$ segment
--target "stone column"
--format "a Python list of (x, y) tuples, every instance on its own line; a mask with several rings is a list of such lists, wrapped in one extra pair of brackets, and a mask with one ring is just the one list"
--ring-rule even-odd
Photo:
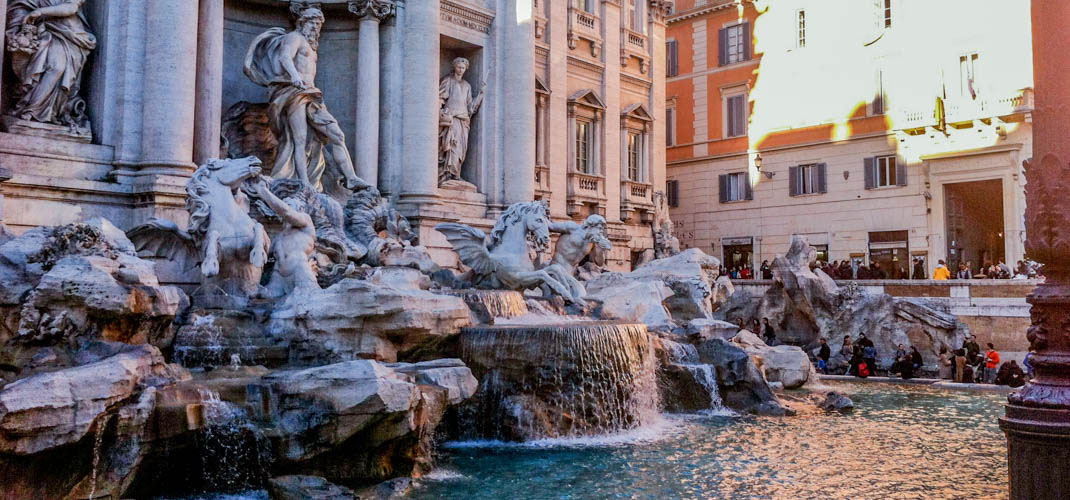
[(379, 110), (380, 63), (379, 30), (380, 22), (394, 13), (393, 1), (387, 0), (355, 0), (348, 3), (348, 9), (359, 17), (357, 105), (355, 139), (355, 156), (354, 161), (357, 175), (372, 186), (378, 186)]
[(506, 139), (503, 143), (504, 199), (505, 205), (534, 199), (534, 180), (535, 146), (532, 140), (535, 136), (535, 84), (533, 73), (535, 65), (534, 54), (534, 12), (532, 0), (506, 0), (504, 11), (499, 14), (500, 22), (504, 22), (504, 48), (502, 60), (507, 61), (503, 68), (503, 135)]
[[(5, 39), (7, 27), (6, 23), (7, 7), (7, 0), (0, 0), (0, 76), (3, 75), (2, 70), (4, 66), (6, 51), (6, 39)], [(6, 95), (3, 92), (3, 78), (0, 78), (0, 96)]]
[(198, 30), (198, 1), (145, 0), (146, 9), (145, 14), (146, 31), (143, 69), (142, 144), (138, 175), (162, 174), (188, 176), (194, 168), (193, 154)]
[(436, 202), (438, 181), (438, 124), (439, 102), (438, 91), (440, 42), (438, 25), (440, 13), (440, 0), (425, 0), (418, 7), (405, 9), (403, 47), (413, 48), (403, 53), (403, 99), (404, 103), (402, 143), (402, 166), (400, 206), (407, 216), (418, 211), (420, 206)]
[(221, 124), (223, 56), (224, 4), (223, 0), (200, 0), (198, 27), (195, 119), (194, 124), (194, 139), (193, 162), (198, 165), (204, 164), (208, 159), (219, 157)]
[(1032, 0), (1032, 19), (1035, 103), (1033, 115), (1033, 158), (1025, 162), (1027, 183), (1025, 220), (1027, 229), (1026, 252), (1029, 258), (1044, 263), (1045, 282), (1028, 295), (1032, 323), (1026, 335), (1035, 353), (1030, 360), (1035, 369), (1035, 379), (1009, 397), (1000, 426), (1007, 436), (1011, 499), (1055, 499), (1070, 496), (1070, 462), (1067, 458), (1070, 447), (1070, 226), (1066, 222), (1066, 214), (1070, 212), (1070, 200), (1064, 193), (1065, 180), (1070, 174), (1070, 113), (1070, 87), (1067, 83), (1066, 68), (1070, 67), (1070, 32), (1063, 26), (1070, 17), (1070, 2), (1059, 0)]
[(380, 113), (379, 138), (379, 182), (381, 193), (395, 202), (400, 193), (401, 171), (401, 142), (403, 101), (402, 96), (402, 40), (400, 26), (404, 24), (405, 6), (403, 1), (395, 0), (395, 15), (384, 22), (380, 31), (381, 36), (380, 59), (380, 100), (379, 107)]

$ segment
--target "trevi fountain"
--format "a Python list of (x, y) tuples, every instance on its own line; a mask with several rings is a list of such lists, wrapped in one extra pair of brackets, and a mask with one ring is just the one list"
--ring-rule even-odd
[[(357, 14), (363, 64), (366, 27), (400, 13), (401, 2), (242, 2), (243, 8), (289, 12), (292, 24), (249, 33), (227, 81), (255, 98), (215, 113), (215, 133), (197, 135), (198, 164), (166, 160), (167, 148), (184, 147), (160, 114), (179, 113), (200, 131), (201, 98), (218, 108), (218, 94), (196, 92), (197, 105), (170, 78), (205, 76), (154, 61), (211, 43), (165, 27), (189, 22), (189, 10), (176, 1), (7, 0), (6, 56), (16, 78), (5, 82), (5, 141), (41, 139), (75, 156), (97, 155), (94, 135), (140, 138), (141, 161), (125, 160), (100, 184), (134, 201), (130, 210), (80, 215), (0, 234), (0, 498), (441, 498), (802, 497), (827, 488), (858, 498), (917, 481), (925, 468), (956, 468), (956, 453), (940, 447), (965, 436), (976, 441), (975, 465), (992, 472), (994, 491), (971, 482), (961, 497), (998, 493), (1003, 448), (993, 439), (995, 399), (946, 396), (907, 387), (885, 391), (821, 384), (807, 354), (819, 338), (871, 330), (885, 353), (909, 334), (930, 361), (941, 346), (959, 345), (967, 331), (954, 318), (917, 302), (858, 295), (809, 268), (815, 251), (800, 237), (773, 263), (774, 283), (762, 297), (734, 291), (714, 258), (697, 249), (680, 250), (662, 202), (648, 226), (654, 246), (644, 260), (628, 272), (607, 269), (603, 257), (614, 248), (604, 215), (592, 213), (564, 219), (551, 217), (546, 201), (505, 197), (482, 228), (433, 215), (412, 203), (422, 185), (463, 187), (471, 122), (497, 88), (511, 89), (508, 75), (475, 75), (495, 80), (490, 90), (466, 82), (469, 58), (445, 58), (444, 73), (405, 88), (404, 123), (416, 105), (436, 126), (404, 133), (405, 147), (424, 147), (403, 172), (401, 197), (366, 164), (390, 133), (344, 130), (334, 101), (316, 86), (323, 50), (340, 35), (321, 31), (336, 16)], [(130, 110), (134, 104), (99, 98), (104, 85), (118, 85), (116, 97), (135, 99), (144, 112), (117, 129), (91, 125), (92, 105)], [(144, 74), (128, 74), (112, 55), (123, 41), (115, 31), (143, 30)], [(795, 345), (769, 346), (738, 324), (763, 316), (794, 335)], [(51, 162), (21, 157), (12, 182), (46, 184)], [(420, 39), (420, 22), (438, 22), (418, 1), (407, 1), (405, 41)], [(860, 449), (875, 455), (867, 476), (840, 483)], [(932, 453), (910, 457), (895, 445), (908, 434), (924, 440)], [(952, 476), (930, 489), (901, 490), (918, 498), (952, 492)], [(221, 20), (222, 2), (200, 1), (202, 21)], [(108, 43), (90, 31), (86, 10), (107, 23)], [(117, 72), (83, 77), (88, 59)], [(122, 9), (141, 9), (137, 24), (118, 23)], [(448, 260), (423, 243), (433, 239), (453, 250)], [(919, 404), (927, 410), (904, 418), (902, 407)], [(509, 109), (494, 109), (507, 126)], [(365, 66), (356, 93), (365, 92)]]

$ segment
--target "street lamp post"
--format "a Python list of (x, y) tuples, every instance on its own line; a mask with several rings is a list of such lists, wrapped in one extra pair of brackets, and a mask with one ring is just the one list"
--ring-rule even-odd
[(1033, 118), (1033, 159), (1026, 161), (1026, 250), (1029, 257), (1043, 263), (1046, 280), (1026, 298), (1031, 305), (1031, 323), (1027, 336), (1035, 352), (1030, 361), (1035, 370), (1035, 378), (1019, 391), (1009, 396), (1004, 417), (1000, 419), (1000, 426), (1007, 435), (1010, 496), (1014, 499), (1045, 499), (1066, 498), (1070, 493), (1070, 197), (1064, 196), (1070, 185), (1070, 50), (1070, 31), (1065, 28), (1070, 19), (1070, 3), (1062, 0), (1032, 0), (1032, 17), (1035, 99)]

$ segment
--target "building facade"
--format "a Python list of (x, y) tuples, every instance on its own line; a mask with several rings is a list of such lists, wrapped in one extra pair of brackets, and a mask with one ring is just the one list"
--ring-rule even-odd
[[(3, 221), (12, 232), (103, 216), (125, 230), (159, 216), (185, 224), (185, 184), (198, 164), (234, 151), (236, 142), (224, 125), (231, 111), (266, 104), (270, 93), (242, 71), (250, 45), (269, 28), (293, 29), (296, 13), (309, 6), (321, 9), (324, 19), (317, 46), (318, 66), (314, 83), (342, 132), (357, 175), (380, 190), (411, 220), (421, 242), (441, 265), (457, 265), (449, 243), (432, 227), (441, 222), (461, 222), (487, 229), (508, 204), (539, 198), (548, 200), (555, 220), (580, 220), (593, 213), (605, 216), (616, 247), (609, 257), (611, 267), (627, 269), (636, 255), (650, 248), (654, 191), (664, 184), (664, 32), (668, 3), (661, 0), (585, 1), (513, 0), (144, 0), (73, 0), (95, 40), (79, 77), (91, 134), (44, 134), (6, 125), (0, 135), (0, 167), (11, 176), (3, 185)], [(481, 102), (472, 110), (460, 179), (440, 183), (439, 165), (443, 102), (440, 86), (459, 57), (469, 61), (463, 77), (474, 92), (485, 88)], [(11, 56), (5, 56), (0, 115), (13, 110)], [(8, 1), (0, 0), (0, 13), (8, 13)]]
[(1024, 182), (1021, 162), (1031, 157), (1032, 68), (1029, 2), (888, 0), (680, 0), (669, 19), (667, 101), (669, 138), (667, 174), (671, 213), (683, 245), (700, 248), (723, 259), (726, 267), (757, 266), (786, 251), (792, 234), (806, 235), (822, 260), (850, 260), (857, 266), (879, 262), (890, 278), (910, 277), (913, 259), (921, 259), (928, 277), (939, 259), (951, 265), (970, 262), (975, 273), (983, 263), (1003, 260), (1013, 266), (1024, 254)]

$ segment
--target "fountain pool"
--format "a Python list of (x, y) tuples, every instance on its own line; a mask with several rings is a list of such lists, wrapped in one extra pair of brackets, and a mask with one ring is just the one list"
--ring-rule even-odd
[(615, 437), (568, 439), (505, 444), (485, 441), (446, 443), (436, 470), (414, 491), (413, 498), (475, 499), (578, 498), (999, 498), (1007, 495), (1006, 441), (996, 422), (1007, 397), (1000, 394), (949, 391), (919, 386), (837, 383), (831, 387), (848, 395), (857, 404), (853, 414), (840, 415), (804, 409), (795, 417), (668, 416), (654, 426)]

